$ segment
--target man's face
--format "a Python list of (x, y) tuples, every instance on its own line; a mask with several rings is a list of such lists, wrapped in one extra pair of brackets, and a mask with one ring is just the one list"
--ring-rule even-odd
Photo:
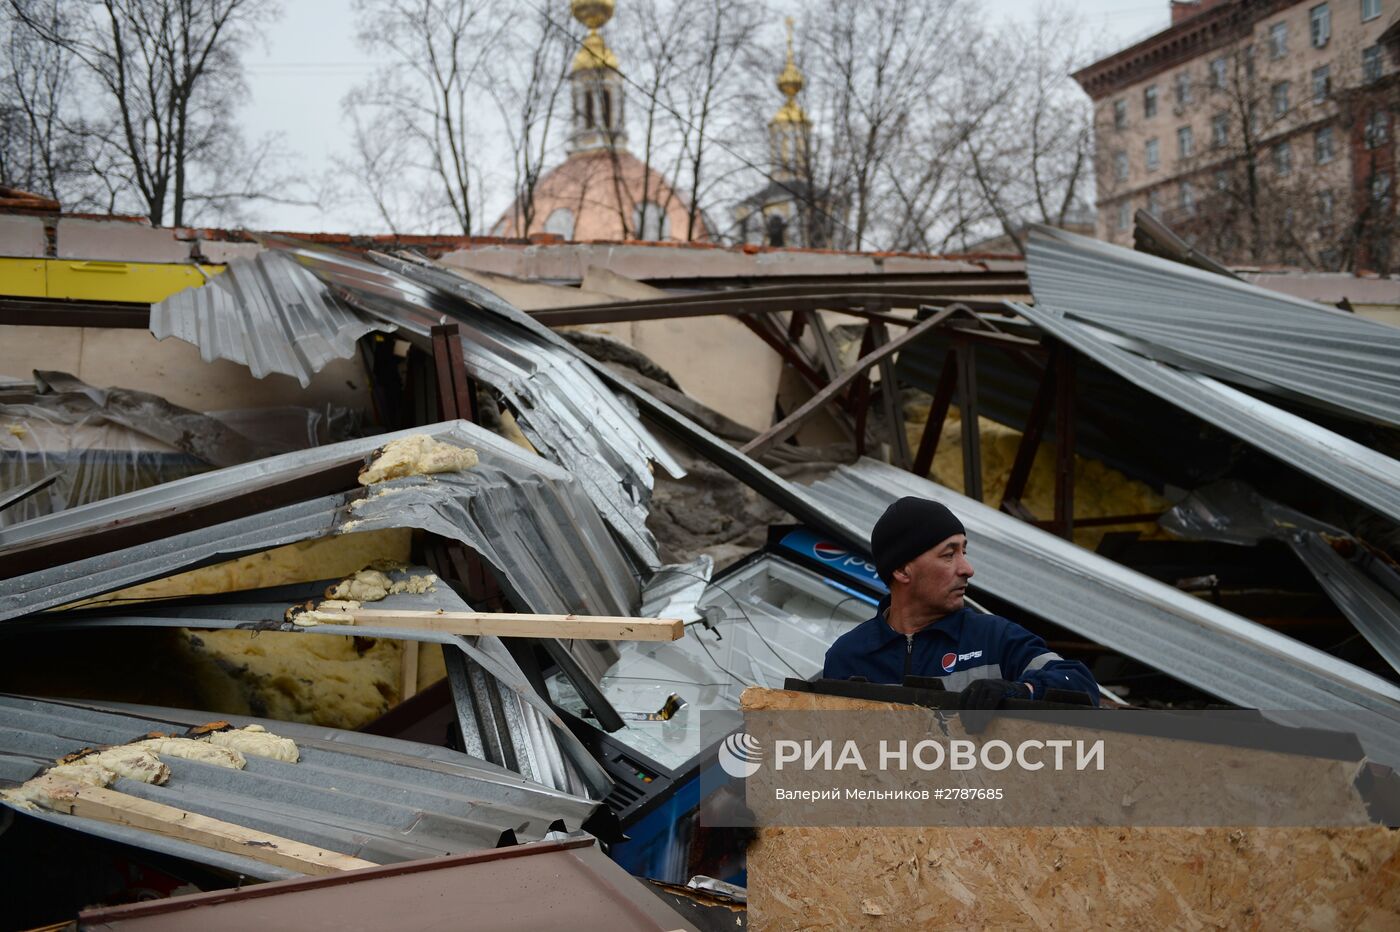
[(907, 577), (909, 595), (912, 602), (935, 618), (943, 617), (963, 607), (967, 583), (975, 573), (967, 557), (967, 537), (957, 533), (922, 554), (896, 572), (896, 580), (904, 582)]

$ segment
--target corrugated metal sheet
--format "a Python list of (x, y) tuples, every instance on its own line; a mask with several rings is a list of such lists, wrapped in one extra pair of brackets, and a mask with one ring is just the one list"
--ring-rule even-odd
[(1032, 229), (1028, 244), (1028, 273), (1037, 308), (1110, 329), (1136, 352), (1246, 386), (1262, 388), (1311, 405), (1323, 404), (1339, 412), (1400, 427), (1400, 329), (1209, 272), (1039, 225)]
[(315, 465), (342, 462), (395, 438), (420, 433), (478, 451), (479, 466), (460, 473), (400, 479), (365, 490), (338, 493), (30, 573), (0, 582), (0, 620), (50, 608), (206, 563), (305, 539), (385, 527), (418, 527), (464, 543), (483, 554), (517, 604), (535, 611), (631, 615), (641, 601), (638, 574), (576, 482), (564, 471), (475, 425), (459, 421), (311, 449), (195, 476), (15, 525), (0, 531), (0, 547), (31, 546), (56, 537), (94, 531), (115, 520), (172, 510), (181, 506), (235, 496)]
[[(199, 288), (152, 308), (152, 331), (159, 336), (170, 332), (199, 346), (206, 359), (222, 357), (271, 367), (305, 381), (334, 356), (353, 356), (354, 339), (371, 329), (403, 328), (406, 334), (426, 342), (434, 325), (450, 321), (459, 324), (465, 366), (472, 375), (504, 394), (521, 428), (541, 454), (576, 475), (594, 503), (639, 561), (650, 569), (658, 565), (654, 540), (646, 526), (653, 460), (676, 477), (685, 472), (621, 401), (595, 377), (578, 351), (489, 291), (448, 273), (380, 255), (370, 261), (344, 253), (273, 238), (266, 243), (270, 250), (251, 263), (229, 265), (230, 286), (207, 298)], [(329, 332), (341, 337), (336, 342), (324, 338)]]
[(1229, 481), (1199, 489), (1164, 515), (1159, 524), (1179, 536), (1252, 546), (1265, 539), (1278, 540), (1288, 545), (1355, 627), (1391, 666), (1400, 672), (1400, 574), (1344, 531), (1261, 496), (1244, 483)]
[(1363, 445), (1199, 373), (1181, 370), (1137, 355), (1113, 344), (1102, 330), (1066, 319), (1060, 312), (1013, 304), (1009, 305), (1051, 335), (1146, 390), (1202, 418), (1394, 520), (1400, 521), (1400, 463)]
[(394, 331), (394, 325), (361, 314), (336, 300), (315, 277), (282, 253), (267, 251), (252, 259), (234, 259), (223, 273), (203, 287), (183, 290), (151, 306), (150, 330), (159, 340), (173, 336), (198, 347), (205, 362), (224, 358), (247, 366), (258, 379), (277, 372), (295, 378), (306, 388), (313, 375), (334, 359), (354, 358), (357, 341), (371, 331)]
[[(287, 607), (321, 597), (328, 581), (230, 595), (218, 602), (183, 605), (150, 603), (104, 612), (74, 612), (31, 618), (0, 631), (0, 639), (9, 631), (40, 630), (80, 631), (112, 627), (136, 628), (263, 629), (293, 632), (305, 637), (332, 636), (378, 637), (440, 644), (452, 659), (448, 669), (461, 669), (470, 679), (470, 684), (451, 683), (460, 713), (459, 724), (467, 751), (477, 758), (508, 769), (538, 783), (580, 796), (605, 797), (612, 785), (605, 772), (534, 689), (499, 637), (463, 637), (437, 632), (412, 632), (370, 625), (301, 627), (282, 622)], [(431, 593), (397, 593), (373, 604), (375, 608), (415, 611), (462, 611), (471, 609), (449, 586), (439, 582)], [(421, 567), (391, 573), (396, 579), (430, 572)]]
[(867, 532), (889, 502), (908, 494), (943, 501), (966, 525), (976, 573), (973, 586), (1230, 702), (1265, 711), (1311, 709), (1345, 712), (1372, 760), (1393, 766), (1400, 763), (1400, 687), (1357, 667), (1143, 575), (946, 488), (880, 462), (863, 459), (808, 488), (832, 513)]
[[(172, 775), (164, 787), (119, 778), (114, 790), (376, 862), (388, 863), (494, 847), (504, 830), (511, 829), (524, 840), (542, 839), (557, 818), (575, 829), (597, 806), (594, 802), (527, 781), (503, 769), (442, 748), (328, 728), (176, 710), (124, 708), (0, 695), (0, 783), (12, 786), (34, 776), (60, 756), (86, 747), (129, 742), (151, 731), (175, 732), (220, 717), (240, 726), (255, 722), (297, 742), (302, 760), (294, 764), (250, 756), (245, 770), (232, 770), (175, 758), (163, 758)], [(290, 877), (288, 871), (133, 829), (47, 812), (42, 817), (65, 826), (264, 879)]]

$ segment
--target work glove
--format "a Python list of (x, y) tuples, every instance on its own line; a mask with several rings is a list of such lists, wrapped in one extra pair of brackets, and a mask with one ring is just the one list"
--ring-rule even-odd
[(993, 710), (999, 707), (1005, 698), (1029, 699), (1031, 695), (1029, 687), (1024, 684), (996, 678), (974, 680), (959, 693), (957, 705), (959, 710)]

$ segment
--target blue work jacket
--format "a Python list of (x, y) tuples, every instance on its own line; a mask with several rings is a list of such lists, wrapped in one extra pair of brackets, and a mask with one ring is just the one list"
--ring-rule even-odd
[(976, 679), (997, 678), (1031, 685), (1033, 698), (1042, 698), (1049, 687), (1088, 693), (1095, 705), (1099, 704), (1098, 687), (1087, 667), (1080, 662), (1067, 660), (1049, 649), (1044, 640), (1017, 624), (999, 616), (978, 612), (966, 606), (908, 637), (893, 630), (887, 622), (882, 612), (839, 637), (826, 652), (823, 678), (844, 679), (858, 675), (873, 683), (900, 684), (907, 675), (942, 678), (945, 689), (958, 691)]

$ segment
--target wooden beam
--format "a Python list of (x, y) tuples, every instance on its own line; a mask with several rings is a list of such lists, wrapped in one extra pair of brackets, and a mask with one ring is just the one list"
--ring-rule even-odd
[(979, 421), (975, 361), (975, 349), (971, 344), (963, 343), (958, 347), (958, 392), (961, 417), (964, 482), (964, 494), (980, 502), (982, 498), (982, 488)]
[(504, 637), (523, 637), (597, 640), (674, 641), (684, 637), (684, 625), (681, 620), (607, 616), (441, 611), (413, 611), (378, 609), (357, 609), (324, 613), (345, 615), (348, 623), (410, 631), (428, 631), (470, 636), (489, 635)]
[(1075, 362), (1074, 350), (1063, 344), (1056, 347), (1057, 356), (1056, 375), (1056, 480), (1054, 518), (1057, 529), (1066, 539), (1072, 539), (1074, 520), (1073, 508), (1075, 475), (1074, 442), (1074, 408)]
[(433, 326), (431, 332), (440, 411), (443, 420), (462, 418), (476, 423), (474, 384), (466, 372), (458, 324), (451, 323)]
[(955, 390), (957, 375), (957, 350), (949, 350), (945, 355), (938, 382), (911, 471), (922, 478), (928, 477)]
[(102, 787), (86, 786), (51, 777), (47, 787), (48, 807), (55, 811), (107, 823), (127, 826), (307, 874), (326, 875), (375, 866), (373, 862), (331, 851)]
[(1008, 503), (1022, 499), (1034, 464), (1034, 460), (1042, 439), (1055, 391), (1058, 354), (1052, 354), (1044, 370), (1030, 409), (1008, 482), (1002, 498), (1001, 510), (1009, 512)]
[(957, 310), (951, 307), (941, 310), (892, 341), (860, 358), (853, 366), (831, 382), (789, 416), (744, 446), (742, 452), (755, 458), (796, 431), (805, 420), (836, 396), (847, 385), (881, 360), (891, 356), (906, 345), (940, 324)]
[[(897, 383), (894, 361), (887, 357), (878, 363), (881, 381), (882, 404), (891, 435), (891, 463), (906, 471), (911, 466), (911, 455), (905, 428), (901, 394)], [(873, 339), (873, 343), (876, 348), (889, 344), (890, 339), (887, 327), (882, 322), (872, 321), (867, 328)]]
[(401, 668), (401, 677), (402, 685), (400, 695), (400, 702), (407, 700), (418, 692), (418, 671), (420, 647), (420, 642), (413, 640), (407, 640), (402, 643)]

